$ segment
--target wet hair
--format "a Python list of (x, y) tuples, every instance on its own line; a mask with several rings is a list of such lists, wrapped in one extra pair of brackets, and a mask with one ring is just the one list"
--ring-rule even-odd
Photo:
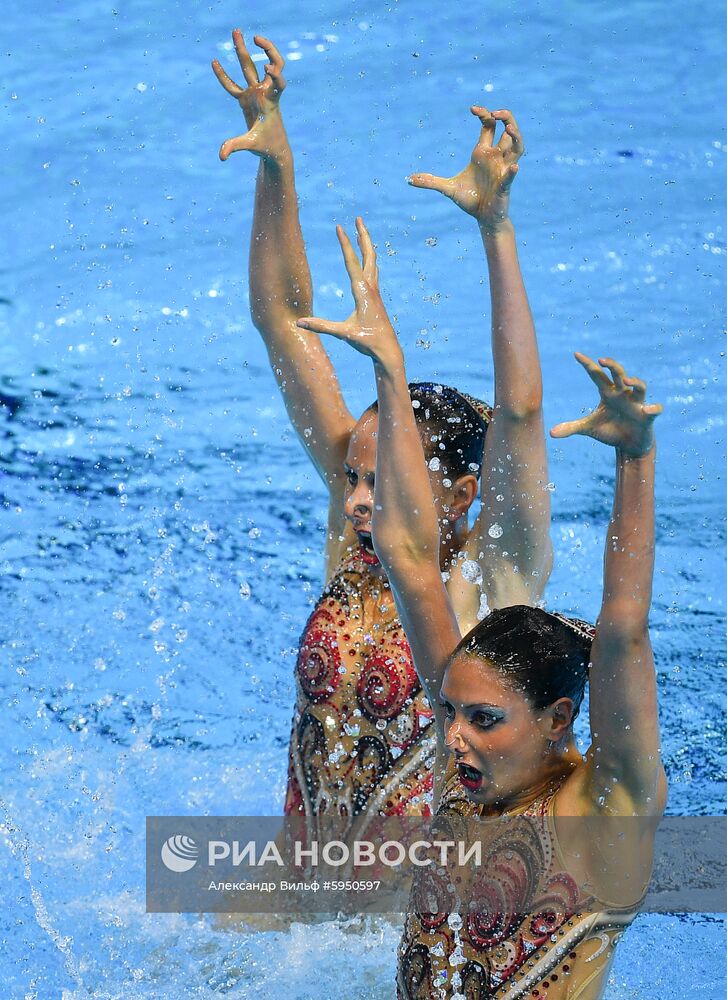
[(586, 622), (545, 611), (539, 608), (518, 605), (495, 610), (463, 637), (449, 660), (450, 665), (460, 654), (486, 659), (501, 673), (506, 684), (526, 697), (536, 711), (544, 709), (562, 697), (573, 701), (573, 720), (578, 715), (587, 682), (594, 628)]
[[(426, 459), (428, 463), (435, 458), (439, 459), (441, 469), (453, 481), (466, 474), (473, 474), (479, 478), (483, 455), (485, 435), (492, 411), (481, 401), (446, 385), (429, 382), (418, 382), (408, 384), (415, 419), (421, 435)], [(376, 400), (367, 410), (378, 414), (378, 404)]]

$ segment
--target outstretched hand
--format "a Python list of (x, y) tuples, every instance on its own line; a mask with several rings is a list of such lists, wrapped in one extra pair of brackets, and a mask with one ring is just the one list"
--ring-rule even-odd
[(233, 151), (248, 150), (265, 159), (278, 160), (284, 157), (288, 150), (288, 141), (279, 111), (279, 98), (286, 85), (282, 75), (285, 60), (271, 41), (260, 35), (254, 35), (254, 43), (264, 51), (268, 58), (263, 79), (259, 80), (257, 69), (246, 47), (242, 34), (238, 28), (232, 32), (233, 42), (247, 87), (242, 88), (230, 78), (217, 59), (212, 61), (212, 69), (223, 88), (238, 101), (243, 111), (248, 129), (247, 133), (228, 140), (220, 147), (220, 160), (226, 160)]
[[(441, 192), (467, 213), (475, 217), (485, 230), (495, 230), (508, 219), (510, 187), (518, 170), (517, 162), (525, 151), (519, 129), (510, 111), (505, 110), (490, 112), (483, 107), (473, 106), (470, 111), (482, 122), (480, 136), (467, 167), (451, 178), (445, 178), (426, 173), (417, 173), (409, 176), (409, 183), (416, 187), (427, 188)], [(493, 144), (498, 120), (505, 126), (498, 142)]]
[[(653, 422), (662, 411), (661, 404), (645, 404), (646, 385), (641, 379), (627, 376), (623, 367), (611, 358), (600, 358), (598, 364), (583, 354), (576, 353), (575, 358), (587, 372), (599, 390), (600, 401), (596, 409), (583, 418), (558, 424), (549, 431), (553, 438), (564, 438), (576, 434), (587, 436), (621, 450), (627, 456), (640, 457), (650, 452), (654, 441)], [(611, 373), (609, 377), (604, 368)]]
[(315, 317), (305, 317), (297, 321), (298, 327), (334, 337), (348, 343), (361, 353), (384, 365), (395, 364), (401, 357), (401, 351), (396, 334), (391, 324), (378, 288), (378, 269), (375, 249), (362, 218), (357, 217), (356, 222), (358, 242), (361, 253), (361, 262), (342, 226), (337, 226), (336, 230), (350, 281), (355, 307), (348, 319), (342, 322), (334, 322)]

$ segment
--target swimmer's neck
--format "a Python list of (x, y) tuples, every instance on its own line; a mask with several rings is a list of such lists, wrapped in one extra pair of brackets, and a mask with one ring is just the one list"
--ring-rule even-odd
[(482, 816), (497, 816), (505, 814), (517, 814), (523, 812), (536, 800), (541, 797), (551, 788), (564, 780), (583, 764), (583, 758), (576, 746), (574, 738), (570, 737), (562, 749), (554, 750), (549, 756), (542, 769), (535, 777), (533, 781), (508, 798), (482, 807)]
[[(468, 518), (466, 514), (453, 524), (451, 522), (441, 525), (440, 542), (440, 567), (442, 572), (450, 573), (467, 542), (469, 531)], [(379, 563), (366, 566), (370, 575), (386, 580), (386, 574), (383, 566)]]

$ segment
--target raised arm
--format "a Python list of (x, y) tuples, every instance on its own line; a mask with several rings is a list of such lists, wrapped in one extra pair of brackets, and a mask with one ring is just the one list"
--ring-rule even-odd
[(592, 743), (587, 756), (586, 790), (591, 802), (608, 812), (659, 815), (663, 808), (665, 785), (660, 757), (656, 680), (648, 626), (654, 562), (654, 479), (655, 451), (653, 423), (662, 406), (645, 403), (646, 386), (640, 379), (627, 377), (622, 366), (610, 359), (599, 359), (612, 376), (584, 355), (575, 355), (599, 389), (601, 400), (594, 412), (577, 421), (560, 424), (550, 432), (555, 437), (584, 434), (616, 448), (616, 478), (614, 503), (605, 546), (603, 599), (592, 650), (589, 702)]
[(460, 639), (460, 631), (441, 576), (439, 525), (420, 436), (414, 419), (401, 350), (379, 292), (375, 251), (363, 222), (356, 219), (362, 265), (342, 228), (337, 228), (351, 285), (356, 309), (343, 324), (310, 317), (299, 321), (299, 326), (345, 340), (374, 362), (379, 407), (373, 531), (374, 546), (389, 579), (419, 677), (433, 708), (439, 732), (443, 734), (445, 714), (438, 697), (447, 660)]
[(319, 337), (303, 334), (296, 326), (296, 320), (312, 311), (312, 290), (310, 273), (300, 225), (292, 153), (278, 103), (285, 84), (282, 74), (285, 61), (271, 41), (257, 34), (253, 39), (269, 58), (261, 81), (239, 30), (234, 30), (232, 38), (246, 85), (245, 89), (233, 82), (216, 59), (211, 66), (224, 89), (240, 103), (248, 128), (247, 133), (224, 142), (219, 157), (225, 161), (235, 151), (248, 150), (259, 157), (249, 261), (251, 316), (263, 339), (292, 424), (331, 494), (331, 534), (336, 537), (343, 532), (343, 462), (354, 421), (344, 401), (335, 372)]
[[(492, 311), (491, 341), (495, 382), (494, 415), (487, 433), (481, 478), (482, 507), (465, 550), (469, 558), (480, 562), (484, 591), (490, 608), (532, 603), (542, 595), (552, 565), (552, 548), (549, 535), (550, 501), (542, 407), (542, 382), (535, 330), (519, 264), (514, 228), (509, 218), (509, 193), (524, 147), (517, 124), (509, 111), (494, 111), (476, 106), (470, 110), (481, 121), (481, 132), (467, 168), (450, 179), (415, 173), (409, 180), (415, 186), (439, 190), (477, 221), (487, 259)], [(498, 142), (494, 143), (497, 121), (506, 126)]]

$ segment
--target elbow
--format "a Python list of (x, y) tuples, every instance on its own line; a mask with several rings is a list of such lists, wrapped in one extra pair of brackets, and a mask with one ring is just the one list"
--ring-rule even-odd
[(607, 641), (609, 644), (635, 648), (643, 646), (649, 640), (648, 617), (648, 607), (642, 608), (629, 603), (616, 602), (603, 605), (598, 619), (597, 630), (602, 642)]
[(393, 578), (405, 574), (411, 578), (416, 577), (421, 568), (428, 565), (434, 561), (438, 562), (438, 546), (429, 546), (413, 538), (407, 537), (395, 532), (377, 530), (375, 521), (373, 525), (372, 538), (375, 552), (388, 577)]
[(250, 313), (253, 324), (260, 334), (264, 336), (287, 325), (294, 325), (297, 316), (290, 316), (287, 311), (270, 299), (251, 298)]
[(298, 288), (279, 291), (272, 294), (269, 288), (261, 285), (257, 279), (250, 274), (250, 313), (253, 324), (260, 333), (294, 327), (299, 318), (311, 315), (312, 309), (311, 295)]
[(264, 336), (268, 333), (273, 325), (271, 303), (268, 301), (263, 301), (259, 297), (251, 296), (250, 307), (250, 314), (253, 325), (260, 334)]
[(527, 391), (513, 396), (495, 404), (495, 412), (499, 411), (512, 422), (528, 422), (540, 417), (542, 413), (542, 390), (539, 386), (538, 390)]

